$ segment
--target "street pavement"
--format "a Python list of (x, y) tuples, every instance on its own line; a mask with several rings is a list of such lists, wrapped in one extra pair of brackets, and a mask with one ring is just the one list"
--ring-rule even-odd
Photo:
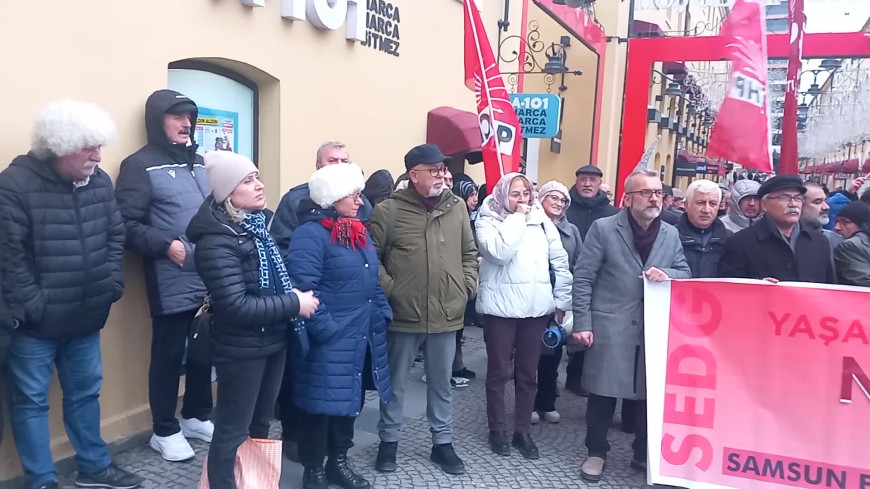
[[(531, 434), (541, 453), (541, 458), (535, 461), (525, 460), (515, 449), (509, 457), (493, 455), (488, 446), (484, 383), (486, 359), (482, 328), (468, 327), (463, 350), (467, 367), (477, 372), (478, 378), (471, 381), (470, 386), (454, 390), (454, 447), (466, 465), (467, 473), (462, 476), (448, 476), (429, 460), (431, 441), (425, 414), (426, 396), (422, 364), (415, 364), (405, 403), (406, 423), (398, 453), (399, 470), (389, 474), (378, 473), (373, 468), (378, 442), (377, 431), (378, 401), (374, 393), (369, 393), (365, 407), (356, 423), (355, 446), (348, 455), (356, 470), (370, 481), (374, 488), (452, 488), (556, 489), (563, 488), (638, 489), (650, 487), (645, 484), (645, 476), (629, 468), (632, 436), (621, 432), (618, 412), (609, 438), (612, 446), (604, 479), (598, 483), (590, 484), (579, 478), (580, 466), (587, 453), (584, 446), (586, 398), (562, 390), (556, 406), (563, 418), (559, 424), (540, 424), (532, 427)], [(142, 488), (189, 489), (197, 487), (208, 445), (197, 441), (191, 442), (198, 455), (190, 462), (172, 463), (164, 461), (147, 444), (116, 454), (115, 462), (145, 478)], [(302, 467), (298, 464), (284, 460), (280, 489), (301, 488)], [(513, 386), (509, 383), (507, 391), (509, 417), (513, 408)], [(72, 477), (67, 477), (62, 487), (72, 487)], [(273, 427), (274, 435), (280, 436), (280, 426), (276, 423)], [(560, 386), (564, 379), (564, 362), (560, 378)]]

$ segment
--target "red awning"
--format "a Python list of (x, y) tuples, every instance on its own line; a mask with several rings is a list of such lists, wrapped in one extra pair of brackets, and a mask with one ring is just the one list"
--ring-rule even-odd
[(868, 160), (865, 160), (861, 168), (861, 172), (867, 174), (865, 173), (870, 173), (870, 158), (866, 159)]
[(854, 173), (858, 172), (859, 164), (859, 160), (856, 158), (843, 162), (842, 168), (840, 171), (844, 173)]
[(700, 162), (705, 160), (702, 156), (694, 155), (683, 149), (680, 150), (678, 150), (677, 157), (678, 162), (681, 158), (682, 159), (689, 162), (694, 163)]
[(482, 143), (478, 116), (474, 113), (460, 110), (450, 107), (440, 107), (429, 111), (427, 123), (427, 142), (438, 146), (444, 155), (451, 156), (461, 155), (472, 152), (480, 152)]

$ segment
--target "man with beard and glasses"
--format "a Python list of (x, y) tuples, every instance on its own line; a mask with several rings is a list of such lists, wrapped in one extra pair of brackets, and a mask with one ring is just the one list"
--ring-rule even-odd
[(149, 403), (152, 411), (153, 429), (150, 446), (168, 461), (188, 460), (196, 455), (187, 438), (210, 442), (214, 428), (209, 416), (212, 406), (211, 367), (188, 357), (185, 368), (185, 389), (180, 420), (176, 418), (178, 391), (190, 323), (203, 303), (207, 291), (194, 266), (194, 247), (186, 237), (187, 226), (211, 191), (202, 157), (196, 153), (198, 146), (192, 138), (199, 110), (192, 100), (177, 92), (165, 89), (154, 92), (145, 104), (145, 126), (148, 143), (122, 162), (117, 182), (116, 195), (126, 229), (126, 248), (144, 257), (145, 277), (152, 321), (151, 361), (149, 371)]
[(800, 225), (801, 213), (807, 189), (799, 177), (792, 175), (778, 175), (767, 180), (759, 187), (758, 192), (764, 216), (751, 226), (735, 234), (726, 244), (724, 253), (719, 263), (719, 277), (761, 279), (776, 283), (780, 281), (794, 281), (824, 283), (836, 283), (830, 256), (830, 243), (819, 231)]
[(655, 282), (691, 277), (691, 271), (685, 259), (678, 231), (660, 219), (663, 199), (662, 183), (656, 170), (640, 169), (634, 171), (625, 182), (625, 208), (616, 215), (596, 221), (590, 229), (574, 272), (573, 300), (574, 334), (587, 349), (582, 384), (589, 394), (586, 418), (587, 425), (586, 446), (589, 454), (581, 469), (581, 478), (594, 482), (602, 479), (607, 455), (611, 447), (606, 437), (613, 421), (617, 398), (636, 399), (636, 431), (631, 468), (646, 472), (647, 457), (646, 397), (644, 355), (644, 284), (642, 277)]
[(831, 250), (831, 259), (833, 264), (834, 255), (834, 251), (839, 244), (843, 242), (843, 237), (831, 230), (825, 228), (828, 224), (830, 220), (828, 212), (829, 208), (824, 190), (819, 184), (808, 182), (804, 184), (807, 189), (801, 213), (800, 224), (806, 228), (820, 231), (828, 240)]
[(466, 303), (476, 295), (478, 271), (477, 251), (466, 204), (445, 187), (444, 177), (449, 159), (434, 144), (423, 144), (412, 149), (405, 155), (405, 165), (408, 172), (408, 187), (395, 192), (391, 198), (376, 207), (369, 228), (380, 262), (380, 280), (393, 311), (393, 322), (389, 326), (387, 344), (394, 400), (380, 407), (379, 435), (381, 440), (375, 467), (379, 472), (397, 471), (396, 457), (401, 428), (404, 423), (403, 406), (410, 370), (420, 346), (424, 346), (427, 396), (427, 415), (433, 444), (430, 459), (448, 474), (463, 474), (466, 468), (453, 449), (453, 413), (451, 379), (456, 343), (456, 332), (463, 327)]

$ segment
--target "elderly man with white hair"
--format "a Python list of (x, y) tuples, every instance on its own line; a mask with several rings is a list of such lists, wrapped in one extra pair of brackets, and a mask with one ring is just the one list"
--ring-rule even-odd
[(692, 278), (717, 278), (718, 262), (724, 251), (725, 243), (731, 233), (717, 217), (718, 211), (722, 196), (722, 191), (717, 183), (710, 180), (700, 179), (690, 184), (685, 193), (685, 212), (680, 217), (676, 225), (679, 232), (685, 257), (692, 272)]
[(48, 393), (55, 364), (63, 394), (63, 418), (80, 470), (75, 483), (77, 487), (135, 488), (142, 479), (115, 466), (100, 435), (100, 413), (99, 396), (102, 380), (100, 337), (112, 304), (123, 295), (122, 259), (124, 228), (109, 176), (99, 168), (102, 146), (114, 138), (116, 128), (106, 112), (91, 104), (68, 101), (52, 103), (41, 112), (35, 125), (31, 152), (17, 157), (0, 175), (0, 250), (5, 262), (3, 292), (11, 306), (23, 309), (23, 320), (13, 335), (10, 355), (12, 428), (19, 457), (31, 488), (58, 488), (58, 478), (51, 454)]

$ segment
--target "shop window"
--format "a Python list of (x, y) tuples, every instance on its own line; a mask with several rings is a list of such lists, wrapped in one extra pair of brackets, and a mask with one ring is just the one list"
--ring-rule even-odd
[(235, 152), (245, 156), (257, 163), (257, 149), (258, 93), (257, 84), (243, 76), (226, 68), (201, 61), (187, 60), (169, 64), (168, 87), (189, 97), (198, 105), (199, 111), (195, 139), (199, 146), (198, 153), (203, 154), (207, 151), (216, 150), (226, 150)]

